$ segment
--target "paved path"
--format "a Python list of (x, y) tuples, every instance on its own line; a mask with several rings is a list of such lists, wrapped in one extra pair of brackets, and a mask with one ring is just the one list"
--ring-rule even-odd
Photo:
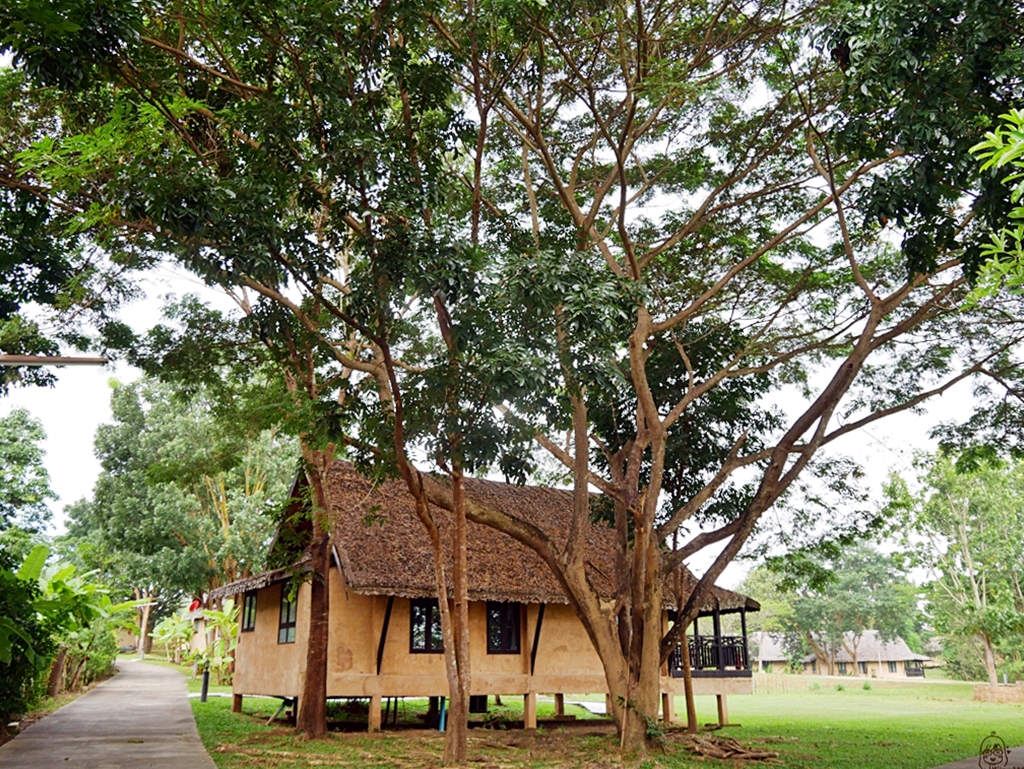
[(938, 769), (984, 769), (989, 766), (993, 769), (1013, 769), (1024, 768), (1024, 746), (1011, 748), (1007, 751), (1008, 755), (990, 757), (990, 763), (980, 763), (980, 756), (975, 756), (935, 768)]
[(118, 661), (120, 673), (59, 710), (27, 728), (25, 732), (0, 748), (0, 768), (5, 769), (216, 769), (200, 741), (182, 675), (170, 669), (138, 662)]

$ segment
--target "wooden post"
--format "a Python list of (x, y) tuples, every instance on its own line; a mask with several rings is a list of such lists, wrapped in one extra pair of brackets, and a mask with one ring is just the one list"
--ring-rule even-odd
[(715, 661), (715, 668), (721, 670), (726, 667), (723, 652), (722, 645), (720, 615), (719, 609), (716, 605), (713, 615), (713, 624), (715, 653), (717, 658)]
[(564, 704), (564, 693), (557, 693), (554, 695), (555, 701), (555, 714), (560, 717), (565, 715)]
[(749, 659), (749, 654), (747, 634), (746, 611), (745, 607), (740, 611), (741, 617), (742, 647), (743, 651), (743, 669), (753, 669)]
[(537, 713), (536, 704), (537, 706), (536, 692), (524, 693), (524, 729), (537, 729)]
[(232, 712), (238, 713), (242, 712), (243, 694), (233, 694), (232, 705)]
[(718, 720), (719, 726), (724, 726), (728, 725), (728, 711), (726, 695), (721, 694), (716, 695), (718, 711)]
[(669, 725), (673, 723), (675, 719), (674, 706), (674, 696), (669, 692), (662, 693), (662, 707), (663, 721), (665, 725)]
[(371, 696), (369, 709), (368, 728), (368, 732), (378, 732), (381, 728), (381, 720), (382, 712), (381, 707), (382, 703), (382, 699), (381, 695), (377, 694)]

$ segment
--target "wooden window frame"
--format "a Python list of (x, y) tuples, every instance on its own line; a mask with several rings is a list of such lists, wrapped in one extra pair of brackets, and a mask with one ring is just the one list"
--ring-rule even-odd
[(858, 661), (858, 669), (861, 674), (868, 675), (868, 663), (864, 661)]
[(278, 637), (278, 644), (284, 644), (295, 643), (296, 639), (297, 613), (298, 594), (292, 601), (288, 597), (287, 585), (282, 585), (281, 592)]
[(836, 663), (839, 676), (840, 675), (847, 675), (847, 662), (838, 662)]
[[(487, 601), (485, 609), (486, 613), (486, 624), (487, 654), (520, 654), (522, 649), (521, 630), (521, 604), (513, 602), (507, 602)], [(498, 644), (493, 644), (492, 629), (495, 625), (500, 639)], [(515, 648), (510, 648), (513, 643)]]
[(240, 619), (240, 632), (253, 632), (255, 628), (257, 609), (257, 591), (249, 591), (243, 594), (242, 609)]
[[(440, 609), (436, 598), (418, 598), (410, 600), (410, 654), (438, 654), (443, 653), (443, 635), (441, 628)], [(415, 616), (417, 612), (425, 612), (425, 617), (424, 647), (416, 646), (415, 631)], [(435, 617), (437, 626), (437, 639), (432, 631)]]
[(897, 662), (892, 660), (888, 660), (888, 672), (893, 673), (898, 673)]

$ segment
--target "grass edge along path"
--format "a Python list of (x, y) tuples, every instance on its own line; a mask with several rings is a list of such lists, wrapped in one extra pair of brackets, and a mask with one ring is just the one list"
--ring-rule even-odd
[[(1024, 744), (1024, 705), (973, 702), (971, 684), (955, 683), (922, 686), (911, 682), (869, 681), (871, 689), (863, 689), (864, 679), (843, 682), (794, 676), (787, 693), (734, 696), (729, 699), (731, 721), (741, 725), (721, 731), (748, 746), (781, 753), (773, 766), (796, 769), (929, 769), (964, 758), (977, 758), (981, 740), (994, 731), (1010, 746)], [(265, 726), (265, 721), (276, 708), (277, 700), (246, 699), (244, 714), (231, 714), (229, 698), (213, 698), (207, 703), (192, 702), (202, 740), (220, 769), (324, 767), (426, 767), (439, 765), (443, 736), (427, 729), (390, 731), (371, 736), (363, 732), (333, 733), (326, 741), (306, 742), (285, 725)], [(582, 724), (582, 728), (548, 724), (537, 731), (473, 729), (470, 734), (473, 763), (497, 767), (605, 767), (623, 764), (613, 736)], [(662, 736), (663, 748), (638, 765), (648, 768), (684, 769), (732, 764), (700, 760), (686, 754), (678, 744), (682, 734), (670, 729)], [(714, 697), (697, 697), (701, 724), (715, 720)]]

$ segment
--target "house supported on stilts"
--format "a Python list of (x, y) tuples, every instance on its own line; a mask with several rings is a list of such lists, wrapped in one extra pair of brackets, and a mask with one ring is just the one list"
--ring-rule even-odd
[[(390, 482), (377, 486), (358, 475), (350, 464), (336, 461), (327, 478), (332, 508), (328, 516), (332, 545), (327, 697), (369, 698), (369, 730), (381, 728), (382, 702), (390, 697), (442, 697), (448, 694), (431, 549), (403, 482)], [(486, 695), (523, 695), (525, 727), (535, 728), (537, 694), (554, 694), (559, 712), (566, 693), (607, 693), (603, 666), (587, 634), (547, 565), (530, 549), (493, 529), (470, 523), (468, 531), (472, 690), (477, 710)], [(309, 584), (291, 590), (293, 576), (309, 569), (306, 561), (217, 588), (216, 596), (234, 595), (242, 607), (233, 686), (235, 711), (246, 695), (275, 695), (296, 703), (302, 688), (309, 623)], [(760, 608), (753, 599), (716, 587), (700, 616), (713, 618), (713, 634), (690, 637), (694, 693), (718, 695), (721, 723), (727, 722), (725, 696), (753, 691), (745, 634), (745, 613)], [(534, 524), (555, 538), (569, 536), (572, 492), (467, 479), (466, 495)], [(613, 595), (614, 531), (594, 524), (588, 532), (588, 577), (602, 595)], [(665, 721), (673, 721), (673, 696), (684, 694), (679, 652), (663, 666), (661, 681)], [(718, 617), (736, 611), (743, 619), (743, 637), (722, 636)], [(279, 532), (272, 549), (304, 535), (302, 528)], [(434, 511), (444, 538), (448, 541), (450, 516), (443, 511)], [(682, 581), (686, 591), (695, 583), (688, 571)], [(671, 615), (667, 609), (663, 615), (666, 631)]]

